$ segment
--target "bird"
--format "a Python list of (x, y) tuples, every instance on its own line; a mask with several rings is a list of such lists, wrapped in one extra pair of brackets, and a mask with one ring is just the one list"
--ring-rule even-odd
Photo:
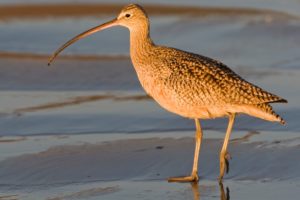
[(122, 9), (115, 19), (90, 29), (72, 38), (55, 51), (49, 59), (48, 66), (57, 56), (57, 55), (70, 45), (83, 38), (102, 30), (116, 26), (121, 26), (129, 29), (130, 41), (130, 57), (140, 83), (146, 93), (150, 96), (162, 107), (170, 112), (195, 121), (195, 144), (194, 159), (191, 174), (187, 176), (167, 178), (169, 182), (199, 182), (198, 167), (198, 162), (203, 133), (201, 127), (200, 120), (224, 117), (228, 117), (228, 125), (221, 150), (219, 156), (219, 168), (220, 172), (218, 180), (221, 184), (225, 172), (228, 173), (230, 155), (228, 152), (228, 145), (236, 115), (241, 114), (245, 114), (265, 120), (285, 124), (285, 122), (279, 115), (274, 112), (270, 103), (287, 103), (286, 99), (271, 93), (245, 80), (226, 65), (219, 61), (205, 56), (185, 51), (175, 48), (155, 44), (150, 36), (150, 22), (147, 14), (144, 8), (137, 4), (130, 4), (122, 8)]

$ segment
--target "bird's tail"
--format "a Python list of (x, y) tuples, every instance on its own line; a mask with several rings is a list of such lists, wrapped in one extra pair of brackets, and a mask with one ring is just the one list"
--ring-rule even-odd
[(259, 104), (258, 106), (259, 106), (261, 110), (263, 110), (268, 117), (266, 120), (279, 122), (280, 123), (283, 125), (286, 123), (284, 119), (274, 111), (271, 105), (267, 103), (263, 104)]
[(280, 124), (284, 125), (285, 123), (285, 122), (283, 118), (276, 113), (274, 111), (271, 105), (267, 103), (262, 103), (264, 104), (248, 105), (248, 107), (244, 109), (243, 110), (242, 112), (252, 116), (260, 118), (266, 120), (270, 121), (282, 123)]

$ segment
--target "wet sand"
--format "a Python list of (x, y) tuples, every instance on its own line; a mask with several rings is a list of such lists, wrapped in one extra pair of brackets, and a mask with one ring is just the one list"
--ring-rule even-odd
[[(262, 85), (276, 87), (287, 94), (290, 104), (279, 107), (278, 112), (282, 114), (288, 123), (284, 126), (244, 116), (237, 119), (229, 148), (232, 156), (229, 173), (225, 179), (223, 188), (217, 184), (218, 170), (218, 154), (226, 126), (226, 119), (202, 121), (204, 129), (204, 138), (200, 159), (200, 185), (167, 183), (166, 179), (171, 176), (187, 175), (190, 171), (194, 146), (193, 139), (193, 121), (182, 118), (164, 111), (141, 91), (128, 60), (122, 58), (109, 60), (63, 59), (56, 63), (53, 69), (42, 65), (46, 60), (39, 58), (14, 57), (1, 60), (9, 69), (0, 81), (6, 90), (0, 91), (1, 98), (0, 139), (0, 186), (0, 198), (5, 199), (103, 199), (159, 199), (163, 198), (170, 199), (225, 199), (227, 191), (232, 199), (281, 199), (287, 197), (297, 197), (300, 177), (299, 171), (300, 163), (299, 157), (300, 143), (297, 103), (298, 94), (293, 93), (298, 90), (299, 74), (297, 70), (278, 70), (269, 74), (259, 70), (243, 72), (250, 80), (255, 79)], [(81, 88), (90, 88), (93, 90), (75, 90), (76, 84), (81, 79)], [(290, 82), (276, 84), (273, 80), (279, 77)], [(85, 78), (80, 79), (82, 67), (88, 69)], [(9, 82), (10, 76), (19, 77), (17, 82)], [(93, 78), (97, 71), (110, 72), (102, 76), (98, 74)], [(49, 71), (55, 72), (55, 76), (49, 76)], [(111, 78), (120, 80), (107, 82)], [(103, 81), (101, 87), (96, 83)], [(55, 82), (49, 83), (54, 78)], [(33, 77), (39, 77), (36, 81)]]
[(298, 199), (300, 184), (300, 134), (299, 118), (300, 82), (299, 60), (300, 20), (295, 16), (284, 12), (261, 9), (210, 7), (145, 5), (153, 20), (153, 38), (157, 41), (171, 46), (196, 52), (222, 60), (235, 71), (247, 80), (287, 99), (289, 104), (274, 105), (275, 109), (287, 122), (286, 126), (268, 122), (242, 115), (237, 118), (229, 147), (232, 158), (230, 162), (230, 172), (225, 176), (224, 185), (218, 186), (218, 156), (227, 123), (227, 119), (203, 120), (204, 139), (200, 157), (199, 168), (200, 181), (198, 185), (169, 183), (165, 180), (171, 176), (188, 175), (191, 169), (194, 146), (193, 138), (194, 132), (193, 120), (185, 119), (165, 111), (144, 93), (138, 81), (128, 55), (128, 39), (121, 30), (109, 31), (81, 43), (60, 56), (51, 67), (47, 67), (47, 58), (56, 47), (70, 37), (109, 18), (121, 8), (121, 4), (87, 4), (40, 5), (16, 5), (8, 7), (0, 7), (1, 34), (3, 41), (0, 45), (0, 199), (8, 200), (17, 199), (39, 199), (54, 200), (77, 199), (228, 199), (278, 199)]
[[(0, 79), (0, 93), (2, 97), (1, 102), (0, 135), (71, 134), (82, 134), (94, 132), (100, 132), (104, 133), (111, 132), (143, 132), (185, 130), (193, 131), (194, 127), (192, 120), (181, 118), (162, 109), (150, 98), (144, 93), (138, 82), (137, 78), (129, 60), (121, 58), (98, 60), (63, 59), (59, 60), (51, 67), (46, 66), (46, 59), (19, 58), (12, 59), (2, 59), (2, 79)], [(298, 96), (300, 92), (298, 88), (300, 71), (292, 69), (274, 69), (270, 72), (266, 69), (257, 69), (253, 70), (249, 69), (238, 72), (244, 77), (265, 88), (270, 88), (275, 93), (280, 93), (289, 100), (289, 104), (278, 105), (274, 104), (278, 113), (287, 121), (287, 125), (283, 126), (242, 115), (237, 120), (234, 130), (263, 130), (286, 131), (299, 131), (298, 121), (299, 117)], [(222, 119), (204, 120), (203, 125), (204, 129), (225, 130), (227, 121)]]
[[(87, 4), (81, 3), (62, 3), (58, 4), (24, 4), (22, 5), (18, 4), (6, 5), (0, 6), (0, 20), (5, 20), (16, 19), (50, 17), (82, 17), (93, 16), (110, 15), (113, 13), (118, 13), (122, 8), (126, 4), (108, 4), (110, 3), (103, 4), (99, 4), (91, 3)], [(287, 18), (293, 18), (298, 19), (298, 16), (289, 14), (282, 12), (271, 10), (266, 9), (244, 8), (209, 7), (181, 6), (158, 4), (143, 4), (144, 8), (147, 10), (150, 15), (177, 15), (200, 16), (202, 17), (214, 15), (234, 16), (261, 15), (267, 16), (270, 15), (276, 15), (280, 17)]]
[[(185, 175), (189, 172), (192, 164), (193, 138), (188, 136), (193, 134), (179, 132), (171, 133), (127, 134), (116, 135), (114, 140), (111, 134), (100, 136), (96, 134), (60, 137), (46, 136), (32, 136), (22, 140), (1, 142), (1, 151), (10, 148), (11, 157), (1, 159), (0, 163), (1, 191), (2, 196), (14, 196), (18, 199), (31, 199), (39, 196), (45, 199), (92, 199), (96, 198), (115, 199), (138, 199), (142, 198), (152, 199), (161, 198), (184, 199), (197, 199), (201, 198), (214, 199), (222, 199), (222, 192), (226, 193), (226, 187), (230, 192), (231, 199), (279, 199), (287, 196), (297, 198), (300, 178), (299, 170), (300, 164), (298, 157), (300, 149), (300, 137), (290, 140), (280, 139), (275, 137), (274, 140), (264, 140), (263, 138), (272, 133), (265, 133), (255, 134), (246, 140), (242, 138), (234, 136), (230, 144), (230, 152), (233, 158), (230, 163), (230, 173), (225, 177), (223, 190), (217, 185), (218, 167), (218, 150), (222, 142), (220, 138), (212, 137), (220, 137), (219, 133), (210, 130), (203, 144), (200, 159), (200, 184), (194, 188), (189, 184), (167, 183), (166, 179), (171, 176)], [(201, 197), (194, 198), (197, 194)], [(41, 149), (42, 145), (46, 149)]]

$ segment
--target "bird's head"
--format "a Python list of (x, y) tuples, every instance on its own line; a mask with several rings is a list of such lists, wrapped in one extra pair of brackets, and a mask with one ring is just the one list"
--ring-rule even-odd
[(140, 6), (136, 4), (131, 4), (129, 5), (124, 7), (121, 11), (116, 20), (117, 20), (118, 25), (120, 25), (126, 27), (131, 31), (136, 29), (142, 26), (148, 26), (149, 23), (147, 15), (144, 9)]
[(66, 48), (77, 41), (85, 37), (95, 33), (114, 26), (118, 26), (118, 25), (126, 27), (131, 31), (139, 30), (142, 27), (148, 27), (149, 23), (148, 18), (146, 13), (142, 7), (136, 4), (129, 4), (123, 8), (117, 18), (105, 23), (90, 29), (76, 36), (67, 42), (54, 52), (54, 53), (50, 58), (48, 64), (49, 66), (53, 60), (54, 60), (56, 56)]

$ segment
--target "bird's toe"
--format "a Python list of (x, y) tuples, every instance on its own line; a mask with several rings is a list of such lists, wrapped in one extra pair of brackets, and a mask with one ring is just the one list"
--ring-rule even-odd
[(195, 175), (180, 177), (172, 177), (168, 179), (168, 182), (197, 182), (199, 181), (199, 177), (196, 173)]

